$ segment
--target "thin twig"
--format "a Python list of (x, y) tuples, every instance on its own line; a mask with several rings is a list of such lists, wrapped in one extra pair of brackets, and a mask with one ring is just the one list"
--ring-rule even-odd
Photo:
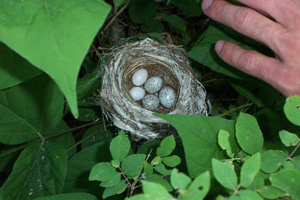
[(51, 139), (51, 138), (62, 135), (66, 133), (67, 133), (83, 128), (97, 124), (103, 123), (100, 121), (95, 121), (90, 123), (84, 124), (83, 125), (73, 128), (72, 128), (68, 130), (63, 131), (57, 134), (46, 137), (45, 136), (45, 140)]
[(300, 146), (300, 142), (299, 142), (292, 152), (287, 158), (287, 160), (291, 160), (291, 158), (296, 152)]
[(128, 7), (129, 3), (125, 4), (114, 16), (114, 17), (111, 18), (111, 19), (107, 24), (103, 30), (102, 29), (101, 35), (108, 30), (110, 26), (114, 23), (115, 19)]
[(123, 176), (130, 187), (132, 186), (130, 182), (126, 176), (121, 168), (122, 167), (118, 167), (118, 168), (120, 171), (122, 175)]

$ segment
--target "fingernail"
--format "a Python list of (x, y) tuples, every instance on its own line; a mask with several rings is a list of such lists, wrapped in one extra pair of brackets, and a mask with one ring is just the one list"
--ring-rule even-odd
[(224, 43), (224, 41), (218, 41), (215, 45), (215, 51), (219, 54), (223, 47)]
[(213, 2), (213, 0), (203, 0), (202, 5), (202, 10), (205, 10), (209, 8)]

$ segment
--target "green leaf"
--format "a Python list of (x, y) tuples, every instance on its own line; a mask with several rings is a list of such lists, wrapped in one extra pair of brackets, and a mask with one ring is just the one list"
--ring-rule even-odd
[(249, 190), (241, 190), (237, 192), (239, 193), (238, 194), (241, 200), (262, 200), (264, 199), (260, 197), (256, 192)]
[(148, 182), (146, 181), (142, 181), (143, 186), (143, 190), (144, 194), (150, 197), (151, 199), (156, 200), (172, 200), (174, 199), (163, 186), (157, 183)]
[(111, 164), (114, 168), (118, 168), (120, 166), (120, 162), (117, 160), (113, 160), (112, 159)]
[(146, 155), (142, 154), (132, 154), (124, 159), (121, 165), (121, 167), (124, 173), (130, 178), (136, 177), (142, 170), (143, 168), (143, 162), (145, 161), (146, 157)]
[(121, 181), (121, 173), (115, 173), (115, 175), (110, 179), (106, 181), (104, 181), (99, 185), (102, 187), (112, 187), (118, 185)]
[(284, 106), (284, 111), (288, 120), (292, 122), (294, 124), (300, 126), (300, 97), (296, 95), (297, 96), (288, 97)]
[(285, 152), (278, 150), (268, 150), (263, 153), (261, 159), (261, 170), (265, 172), (266, 173), (272, 173), (276, 171), (281, 166), (286, 162), (287, 155)]
[(151, 164), (145, 161), (144, 160), (143, 165), (144, 173), (146, 177), (152, 175), (153, 173), (153, 168)]
[(208, 171), (205, 172), (197, 176), (186, 191), (179, 195), (178, 200), (184, 199), (189, 200), (195, 199), (196, 200), (204, 199), (208, 192), (210, 187), (210, 175)]
[(37, 77), (11, 88), (1, 91), (0, 92), (0, 142), (7, 144), (16, 144), (23, 143), (38, 137), (49, 129), (55, 127), (61, 119), (63, 115), (64, 103), (64, 98), (56, 84), (47, 76), (44, 74)]
[(172, 171), (173, 170), (170, 170), (166, 169), (165, 165), (162, 163), (160, 163), (156, 165), (155, 164), (154, 169), (161, 174), (167, 176), (165, 175), (170, 175)]
[(214, 48), (215, 43), (219, 40), (225, 40), (230, 41), (239, 44), (242, 44), (237, 42), (238, 37), (231, 37), (224, 31), (222, 26), (219, 24), (210, 22), (208, 28), (205, 32), (204, 38), (202, 39), (200, 43), (195, 46), (188, 52), (187, 56), (192, 59), (208, 67), (214, 71), (221, 73), (234, 78), (243, 79), (247, 79), (248, 76), (246, 75), (242, 72), (234, 68), (222, 61), (215, 51)]
[(232, 152), (229, 140), (230, 135), (229, 132), (221, 129), (219, 132), (218, 137), (218, 143), (223, 150), (226, 150), (227, 155), (232, 158), (235, 155)]
[(76, 118), (78, 115), (76, 95), (76, 82), (78, 73), (82, 62), (95, 36), (104, 22), (106, 17), (110, 10), (110, 6), (102, 0), (83, 1), (79, 0), (67, 1), (48, 1), (38, 0), (34, 2), (28, 1), (17, 1), (3, 0), (0, 4), (0, 36), (0, 40), (34, 65), (48, 74), (55, 80), (61, 90), (65, 95), (70, 105), (73, 114)]
[(127, 155), (129, 153), (130, 147), (130, 142), (127, 136), (125, 135), (124, 130), (122, 130), (117, 137), (116, 137), (111, 141), (110, 146), (110, 151), (112, 156), (114, 160), (117, 160), (121, 162)]
[(78, 80), (77, 85), (77, 99), (80, 100), (84, 99), (86, 97), (91, 96), (94, 91), (97, 91), (98, 88), (100, 88), (101, 82), (101, 73), (97, 72), (95, 73), (91, 73), (87, 74)]
[(141, 26), (141, 30), (144, 32), (148, 33), (155, 32), (162, 32), (164, 29), (164, 25), (160, 22), (156, 20), (151, 20), (150, 22)]
[(92, 169), (89, 176), (89, 180), (91, 181), (95, 180), (100, 181), (107, 181), (111, 179), (118, 174), (119, 174), (114, 167), (112, 167), (111, 163), (107, 162), (103, 162), (96, 164)]
[(211, 159), (214, 158), (222, 159), (224, 157), (217, 142), (217, 136), (220, 129), (228, 130), (230, 134), (230, 139), (232, 150), (234, 153), (238, 149), (237, 145), (233, 136), (234, 130), (234, 121), (220, 118), (216, 118), (196, 115), (192, 116), (171, 115), (155, 114), (155, 115), (160, 117), (171, 123), (177, 130), (182, 140), (184, 148), (188, 169), (189, 176), (194, 177), (208, 170), (211, 170)]
[(298, 136), (297, 135), (284, 130), (279, 132), (279, 136), (281, 140), (281, 141), (284, 145), (289, 147), (290, 146), (296, 146), (299, 142), (300, 140)]
[(167, 22), (172, 26), (177, 29), (183, 32), (187, 31), (186, 30), (186, 24), (185, 20), (184, 20), (181, 18), (175, 15), (171, 15), (161, 14), (160, 16)]
[(131, 0), (130, 2), (129, 11), (129, 15), (133, 22), (142, 24), (150, 21), (154, 18), (156, 14), (157, 8), (156, 4), (151, 0), (142, 0), (144, 1), (138, 0)]
[(5, 200), (32, 200), (36, 198), (41, 197), (58, 194), (62, 192), (67, 166), (67, 155), (65, 150), (63, 146), (46, 142), (43, 144), (36, 142), (34, 142), (29, 144), (27, 148), (25, 148), (14, 165), (12, 173), (4, 184), (2, 188), (3, 195)]
[[(260, 80), (251, 81), (247, 81), (236, 79), (231, 79), (230, 81), (233, 88), (240, 94), (244, 97), (248, 99), (256, 105), (261, 108), (265, 106), (269, 106), (273, 104), (278, 98), (279, 94), (280, 93), (269, 85), (265, 83)], [(274, 109), (273, 112), (275, 112)]]
[(98, 143), (110, 142), (112, 139), (113, 135), (110, 131), (104, 130), (104, 125), (102, 124), (98, 124), (91, 127), (84, 133), (83, 137), (82, 137), (84, 141), (80, 144), (83, 149)]
[(171, 135), (167, 137), (161, 141), (160, 147), (158, 147), (156, 152), (158, 156), (162, 156), (161, 157), (170, 155), (174, 149), (176, 145), (176, 143), (173, 135)]
[(116, 14), (118, 8), (123, 5), (129, 2), (131, 0), (114, 0), (114, 10)]
[(263, 187), (258, 189), (257, 191), (263, 198), (270, 199), (279, 199), (277, 198), (282, 197), (284, 196), (286, 192), (283, 191), (273, 186), (265, 186)]
[(185, 12), (191, 16), (200, 16), (202, 14), (202, 10), (195, 0), (171, 0), (170, 3), (181, 9)]
[(179, 173), (177, 169), (173, 169), (171, 175), (171, 183), (174, 189), (179, 190), (185, 190), (190, 183), (191, 183), (191, 179), (186, 175), (182, 173)]
[(290, 196), (291, 194), (292, 199), (300, 199), (300, 189), (299, 191), (300, 185), (300, 172), (295, 170), (283, 170), (275, 174), (271, 174), (270, 179), (272, 185), (282, 190), (287, 192)]
[[(57, 134), (64, 132), (70, 129), (70, 128), (64, 120), (61, 120), (55, 127), (50, 129), (45, 133), (42, 135), (45, 137), (52, 137), (49, 141), (56, 144), (60, 144), (65, 147), (66, 151), (67, 149), (68, 157), (69, 157), (73, 156), (76, 152), (77, 149), (75, 148), (69, 149), (75, 144), (75, 140), (73, 136), (73, 133), (71, 132), (57, 136)], [(52, 136), (56, 136), (54, 137)]]
[[(79, 106), (79, 115), (77, 119), (80, 121), (88, 121), (86, 122), (96, 121), (100, 119), (101, 119), (102, 112), (100, 107), (99, 106), (91, 105), (92, 106), (86, 105), (88, 106)], [(88, 105), (90, 102), (87, 102)], [(94, 102), (91, 102), (92, 103), (94, 104)], [(83, 104), (85, 103), (84, 101)]]
[(166, 190), (170, 192), (174, 190), (173, 189), (169, 182), (171, 181), (169, 179), (167, 180), (161, 176), (156, 174), (151, 174), (150, 176), (146, 177), (145, 181), (148, 181), (153, 183), (157, 183), (163, 186), (163, 188), (164, 186)]
[(243, 164), (241, 170), (241, 178), (240, 185), (244, 187), (247, 187), (251, 185), (254, 179), (258, 172), (259, 172), (261, 163), (260, 159), (261, 157), (259, 152), (258, 152), (246, 160)]
[(159, 165), (157, 164), (161, 163), (162, 159), (160, 156), (155, 156), (157, 157), (153, 158), (152, 162), (151, 160), (151, 165)]
[(18, 84), (30, 79), (42, 73), (42, 72), (32, 65), (25, 59), (13, 51), (4, 44), (0, 42), (0, 90), (17, 85)]
[(78, 153), (73, 156), (68, 162), (68, 167), (66, 179), (64, 184), (64, 188), (63, 192), (66, 193), (79, 192), (83, 192), (90, 193), (96, 196), (103, 192), (101, 187), (99, 187), (99, 181), (89, 181), (88, 179), (90, 172), (95, 165), (100, 162), (108, 162), (112, 159), (109, 152), (109, 142), (105, 141), (107, 142), (98, 143), (84, 149)]
[(162, 158), (162, 162), (166, 165), (170, 167), (174, 167), (180, 164), (181, 163), (181, 159), (180, 157), (176, 155), (171, 155), (173, 156), (164, 157)]
[(218, 182), (226, 188), (228, 189), (235, 190), (237, 186), (237, 177), (232, 165), (228, 162), (222, 162), (218, 160), (214, 159), (212, 159), (212, 161), (213, 173)]
[(104, 192), (102, 196), (104, 199), (108, 197), (112, 196), (116, 194), (120, 194), (122, 193), (126, 190), (127, 184), (125, 181), (126, 180), (124, 180), (119, 183), (119, 184), (112, 187), (105, 188)]
[(244, 113), (240, 113), (236, 123), (236, 137), (238, 142), (241, 147), (246, 153), (253, 154), (260, 151), (262, 149), (263, 145), (263, 136), (258, 124), (256, 120), (253, 116)]
[(96, 197), (90, 194), (86, 193), (71, 193), (67, 194), (62, 194), (51, 196), (38, 198), (34, 200), (99, 200)]

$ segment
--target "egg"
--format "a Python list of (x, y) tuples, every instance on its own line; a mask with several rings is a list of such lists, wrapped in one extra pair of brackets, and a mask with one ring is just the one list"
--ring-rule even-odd
[(137, 71), (133, 74), (132, 78), (132, 82), (135, 86), (139, 86), (143, 85), (146, 81), (148, 76), (148, 73), (146, 69), (141, 69)]
[(152, 77), (147, 80), (144, 86), (145, 91), (148, 93), (152, 94), (158, 92), (162, 87), (163, 80), (160, 77), (156, 76), (157, 77)]
[(139, 87), (133, 87), (129, 92), (129, 93), (133, 100), (134, 99), (136, 101), (138, 101), (142, 99), (143, 99), (143, 98), (145, 95), (145, 90), (143, 88)]
[(157, 109), (159, 105), (159, 99), (156, 95), (150, 94), (146, 95), (142, 100), (142, 104), (143, 108), (147, 109), (148, 110), (152, 111)]
[(175, 90), (168, 86), (165, 86), (160, 90), (159, 95), (159, 100), (162, 106), (164, 106), (164, 107), (169, 109), (173, 107), (175, 104), (176, 97), (176, 93)]

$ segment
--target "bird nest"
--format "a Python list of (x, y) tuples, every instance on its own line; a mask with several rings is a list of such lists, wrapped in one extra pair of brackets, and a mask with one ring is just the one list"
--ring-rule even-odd
[[(138, 42), (128, 44), (116, 49), (109, 55), (110, 59), (102, 68), (102, 84), (100, 90), (100, 94), (96, 96), (96, 101), (101, 107), (105, 116), (111, 119), (115, 126), (130, 132), (139, 138), (148, 139), (163, 137), (171, 126), (164, 120), (152, 114), (159, 113), (179, 115), (207, 115), (206, 92), (204, 88), (196, 78), (189, 64), (188, 59), (184, 56), (182, 48), (172, 45), (160, 44), (148, 38)], [(157, 76), (161, 77), (164, 86), (168, 86), (172, 88), (176, 91), (176, 99), (173, 108), (166, 108), (159, 104), (157, 109), (153, 111), (148, 110), (142, 107), (141, 101), (135, 101), (129, 94), (130, 89), (134, 86), (132, 82), (132, 76), (138, 69), (146, 69), (148, 72), (148, 77)]]

